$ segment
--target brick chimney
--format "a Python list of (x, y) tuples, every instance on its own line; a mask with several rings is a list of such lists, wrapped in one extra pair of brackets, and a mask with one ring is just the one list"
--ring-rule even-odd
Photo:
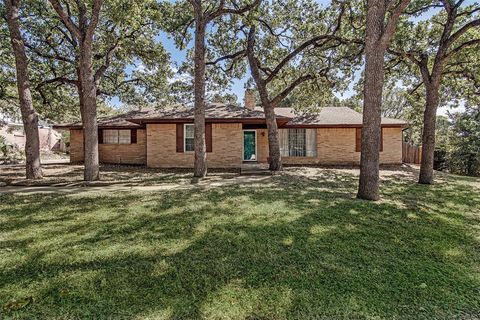
[(254, 90), (250, 89), (246, 89), (245, 92), (244, 100), (245, 108), (247, 108), (249, 110), (254, 110), (256, 103), (255, 98), (255, 94)]

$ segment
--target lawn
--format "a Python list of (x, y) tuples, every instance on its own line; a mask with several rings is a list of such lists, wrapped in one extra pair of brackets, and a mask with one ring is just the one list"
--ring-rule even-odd
[(355, 199), (356, 172), (348, 170), (296, 168), (260, 184), (229, 185), (209, 188), (195, 187), (179, 190), (115, 192), (84, 192), (73, 194), (0, 195), (0, 298), (2, 317), (17, 319), (47, 318), (68, 319), (315, 319), (475, 319), (480, 317), (480, 179), (440, 175), (438, 183), (432, 186), (416, 185), (410, 173), (401, 171), (382, 177), (382, 201), (374, 203)]

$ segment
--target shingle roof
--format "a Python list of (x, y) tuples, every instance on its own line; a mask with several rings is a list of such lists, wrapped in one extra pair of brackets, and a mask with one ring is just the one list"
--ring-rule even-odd
[[(265, 117), (263, 110), (250, 110), (243, 107), (218, 103), (213, 103), (206, 106), (205, 115), (205, 119), (264, 119)], [(145, 115), (140, 115), (129, 118), (130, 121), (140, 122), (143, 120), (180, 120), (178, 119), (187, 120), (194, 120), (194, 109), (190, 107), (182, 107), (180, 108), (170, 109), (153, 111)]]
[[(145, 111), (132, 111), (124, 114), (106, 117), (99, 117), (97, 120), (99, 128), (118, 127), (127, 127), (136, 128), (141, 127), (140, 125), (127, 120), (133, 117), (141, 117), (149, 114), (153, 110), (147, 110)], [(54, 125), (54, 128), (62, 129), (63, 128), (82, 128), (82, 121), (66, 124), (62, 124)]]
[[(350, 126), (362, 126), (362, 114), (347, 107), (323, 107), (316, 113), (307, 113), (303, 114), (294, 112), (296, 111), (292, 108), (276, 108), (275, 111), (276, 115), (283, 116), (291, 118), (287, 125), (297, 126), (301, 125), (318, 126), (343, 126), (341, 125)], [(382, 125), (396, 125), (403, 126), (407, 125), (407, 122), (403, 120), (383, 117), (381, 121)], [(261, 110), (261, 107), (256, 107), (255, 110)]]
[[(362, 126), (362, 114), (347, 107), (324, 107), (315, 113), (298, 113), (292, 108), (276, 108), (275, 111), (278, 119), (283, 121), (288, 126), (334, 126), (338, 127), (347, 126)], [(98, 119), (98, 124), (100, 128), (128, 127), (133, 128), (141, 127), (144, 122), (164, 122), (185, 120), (189, 121), (193, 121), (194, 117), (194, 108), (179, 107), (173, 109), (133, 111), (124, 114), (111, 117), (103, 117)], [(227, 120), (231, 119), (246, 120), (262, 120), (266, 117), (261, 107), (256, 107), (253, 111), (242, 107), (217, 103), (213, 103), (206, 106), (205, 118), (208, 120)], [(382, 118), (382, 125), (402, 126), (406, 126), (407, 122), (403, 120), (388, 118)], [(53, 127), (57, 128), (81, 128), (81, 122), (77, 122), (71, 124), (57, 125)]]

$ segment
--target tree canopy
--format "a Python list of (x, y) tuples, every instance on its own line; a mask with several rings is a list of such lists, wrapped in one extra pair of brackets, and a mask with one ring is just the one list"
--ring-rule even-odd
[[(112, 113), (122, 109), (183, 104), (194, 106), (195, 97), (194, 80), (198, 71), (196, 50), (199, 21), (204, 27), (204, 100), (237, 104), (239, 92), (231, 92), (233, 82), (248, 79), (244, 87), (255, 87), (262, 106), (295, 108), (298, 112), (308, 112), (326, 106), (347, 106), (368, 114), (364, 104), (368, 75), (379, 74), (366, 69), (368, 12), (373, 8), (380, 9), (377, 20), (383, 16), (372, 53), (377, 55), (385, 48), (385, 66), (386, 81), (382, 86), (380, 113), (384, 116), (405, 118), (412, 126), (405, 134), (405, 140), (425, 147), (429, 162), (433, 157), (436, 132), (463, 125), (480, 103), (480, 5), (474, 1), (452, 0), (423, 0), (378, 2), (381, 6), (375, 6), (373, 1), (332, 0), (327, 4), (313, 0), (245, 1), (210, 1), (192, 0), (170, 1), (144, 0), (103, 0), (92, 40), (92, 67), (96, 93), (98, 115)], [(19, 20), (27, 54), (30, 84), (35, 111), (44, 119), (60, 122), (78, 119), (81, 100), (79, 94), (79, 62), (81, 50), (78, 38), (56, 9), (56, 4), (61, 6), (73, 24), (91, 23), (91, 19), (79, 20), (81, 9), (90, 16), (96, 1), (36, 0), (22, 0)], [(19, 115), (19, 106), (16, 88), (15, 60), (10, 43), (6, 19), (1, 19), (0, 27), (0, 112), (11, 115)], [(173, 40), (178, 49), (186, 51), (186, 59), (176, 66), (162, 41), (166, 36)], [(436, 121), (438, 107), (463, 110), (458, 117), (451, 115), (448, 120)], [(436, 146), (454, 149), (450, 144), (464, 140), (445, 139), (442, 133)], [(5, 17), (5, 1), (0, 6), (0, 14)], [(435, 124), (443, 124), (440, 130), (435, 130)], [(348, 98), (340, 97), (347, 91)]]
[[(95, 35), (94, 52), (94, 60), (95, 79), (98, 84), (98, 94), (101, 110), (107, 111), (109, 97), (117, 97), (121, 103), (138, 106), (147, 105), (157, 105), (169, 99), (168, 83), (167, 79), (172, 73), (169, 62), (169, 55), (158, 40), (158, 35), (163, 26), (163, 18), (157, 1), (138, 1), (110, 0), (105, 2)], [(78, 44), (68, 29), (61, 23), (52, 7), (43, 1), (29, 0), (23, 2), (21, 21), (25, 29), (25, 38), (30, 64), (32, 86), (38, 112), (45, 118), (55, 121), (63, 121), (78, 117), (78, 99), (75, 85), (79, 81), (75, 63), (78, 59)], [(14, 81), (14, 76), (11, 72), (12, 62), (2, 61), (3, 66), (1, 76), (10, 79), (2, 83), (2, 89)], [(77, 7), (69, 6), (67, 1), (67, 10), (73, 11)], [(8, 50), (9, 46), (2, 46), (2, 50)]]

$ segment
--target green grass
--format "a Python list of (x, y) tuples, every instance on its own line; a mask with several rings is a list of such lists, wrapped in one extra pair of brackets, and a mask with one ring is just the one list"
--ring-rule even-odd
[(61, 195), (0, 195), (0, 318), (27, 319), (37, 318), (82, 319), (355, 319), (472, 319), (480, 317), (480, 180), (449, 176), (434, 186), (419, 186), (409, 178), (395, 176), (382, 183), (383, 201), (374, 203), (354, 199), (356, 180), (352, 175), (326, 169), (322, 174), (310, 178), (296, 174), (273, 177), (272, 183), (254, 187), (246, 185), (176, 191)]

